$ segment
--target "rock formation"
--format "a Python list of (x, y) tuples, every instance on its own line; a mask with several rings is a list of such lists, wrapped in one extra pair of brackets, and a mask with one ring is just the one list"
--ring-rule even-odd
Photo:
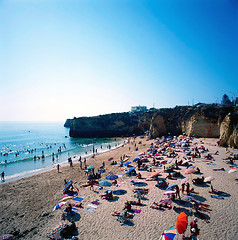
[(229, 113), (222, 122), (221, 124), (220, 131), (220, 140), (219, 138), (220, 145), (224, 146), (237, 147), (238, 147), (238, 113), (236, 112), (232, 112), (234, 113)]
[(70, 129), (70, 137), (110, 137), (125, 136), (140, 135), (147, 131), (150, 133), (151, 138), (170, 135), (179, 135), (184, 133), (188, 136), (209, 137), (213, 137), (217, 138), (220, 137), (220, 144), (238, 147), (238, 112), (236, 107), (228, 107), (204, 104), (198, 104), (192, 107), (190, 106), (183, 106), (172, 108), (159, 109), (155, 111), (133, 114), (128, 112), (124, 113), (116, 113), (103, 115), (92, 117), (87, 117), (75, 118), (71, 120)]

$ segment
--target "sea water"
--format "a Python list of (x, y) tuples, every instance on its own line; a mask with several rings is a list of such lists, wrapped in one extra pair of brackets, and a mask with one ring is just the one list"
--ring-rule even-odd
[(99, 153), (107, 151), (111, 148), (119, 147), (124, 142), (120, 139), (104, 138), (97, 139), (75, 138), (69, 138), (69, 128), (64, 128), (63, 123), (41, 122), (0, 122), (0, 173), (4, 171), (6, 181), (12, 180), (30, 175), (42, 171), (54, 168), (58, 164), (62, 165), (67, 163), (70, 157), (73, 161), (78, 161), (79, 157), (83, 159), (92, 155), (93, 153), (93, 149)]

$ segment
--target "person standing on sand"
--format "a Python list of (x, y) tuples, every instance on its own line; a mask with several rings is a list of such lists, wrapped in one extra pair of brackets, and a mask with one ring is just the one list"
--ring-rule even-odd
[(59, 174), (59, 170), (60, 166), (61, 165), (57, 164), (57, 169)]
[(1, 174), (1, 180), (4, 181), (4, 177), (5, 175), (4, 170)]
[(94, 180), (92, 178), (90, 181), (90, 190), (93, 190), (94, 192)]
[(181, 188), (182, 194), (184, 194), (185, 188), (185, 183), (182, 183), (181, 187), (183, 188)]
[(84, 165), (85, 169), (87, 169), (86, 160), (86, 158), (84, 158)]
[(190, 239), (193, 240), (198, 240), (197, 236), (199, 235), (199, 231), (200, 231), (198, 228), (197, 222), (197, 218), (195, 218), (192, 222), (191, 220), (190, 227), (190, 233), (191, 231)]

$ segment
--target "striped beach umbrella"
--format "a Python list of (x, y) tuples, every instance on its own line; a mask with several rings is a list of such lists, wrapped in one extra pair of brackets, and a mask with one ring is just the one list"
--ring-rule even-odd
[(173, 240), (176, 235), (176, 229), (174, 228), (170, 228), (168, 229), (162, 233), (162, 235), (159, 240)]
[(65, 202), (61, 202), (54, 207), (53, 211), (54, 211), (60, 208), (64, 205), (65, 205), (67, 201)]

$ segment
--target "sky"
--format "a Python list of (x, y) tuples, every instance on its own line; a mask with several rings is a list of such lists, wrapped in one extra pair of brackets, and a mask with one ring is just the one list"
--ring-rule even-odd
[(208, 103), (219, 103), (225, 93), (231, 98), (238, 95), (238, 1), (232, 0), (110, 0), (93, 1), (89, 0), (0, 0), (0, 121), (64, 121), (68, 118), (129, 111), (132, 106), (140, 105), (159, 108), (172, 107), (179, 105), (191, 105), (199, 102)]

